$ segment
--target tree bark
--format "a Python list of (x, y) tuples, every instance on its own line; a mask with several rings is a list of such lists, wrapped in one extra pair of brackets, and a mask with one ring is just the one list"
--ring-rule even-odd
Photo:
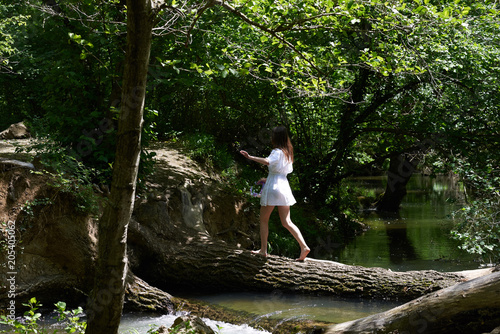
[(134, 257), (132, 271), (141, 273), (141, 277), (150, 284), (172, 293), (182, 291), (216, 291), (239, 290), (270, 291), (279, 290), (285, 293), (310, 293), (328, 295), (406, 300), (410, 300), (440, 289), (451, 286), (465, 279), (465, 275), (454, 273), (443, 273), (430, 270), (406, 272), (396, 272), (380, 268), (369, 268), (346, 265), (334, 262), (309, 259), (304, 262), (297, 262), (291, 259), (274, 256), (264, 257), (253, 255), (248, 251), (228, 246), (222, 242), (211, 241), (208, 237), (202, 238), (186, 231), (176, 230), (167, 222), (137, 221), (132, 219), (129, 232), (129, 248)]
[(124, 310), (127, 312), (155, 312), (165, 314), (173, 314), (177, 307), (174, 297), (159, 289), (151, 286), (141, 279), (133, 274), (130, 270), (127, 274), (127, 282), (125, 292)]
[(486, 276), (481, 277), (432, 293), (390, 310), (364, 318), (332, 326), (327, 329), (326, 334), (373, 333), (425, 333), (429, 334), (436, 333), (479, 333), (488, 332), (500, 325), (500, 271)]
[(463, 277), (459, 275), (432, 271), (394, 272), (380, 268), (369, 268), (345, 265), (328, 261), (308, 260), (303, 263), (282, 257), (270, 256), (266, 259), (251, 255), (248, 251), (199, 244), (185, 247), (168, 255), (164, 253), (157, 263), (157, 267), (153, 269), (153, 276), (141, 274), (146, 281), (154, 280), (154, 285), (164, 289), (190, 289), (217, 291), (236, 290), (272, 291), (277, 290), (293, 293), (309, 293), (350, 297), (356, 297), (409, 300), (457, 283)]
[(124, 298), (127, 268), (127, 230), (133, 207), (141, 147), (141, 136), (146, 84), (151, 45), (153, 22), (151, 0), (127, 0), (127, 50), (123, 82), (122, 103), (118, 128), (116, 154), (113, 170), (112, 185), (110, 195), (99, 224), (98, 256), (94, 287), (87, 307), (88, 325), (86, 333), (97, 334), (109, 334), (118, 333)]

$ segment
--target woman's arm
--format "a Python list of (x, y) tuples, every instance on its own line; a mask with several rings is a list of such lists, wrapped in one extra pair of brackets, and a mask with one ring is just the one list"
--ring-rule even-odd
[(247, 151), (241, 150), (240, 153), (248, 159), (260, 163), (264, 165), (269, 165), (269, 162), (267, 158), (258, 157), (250, 156)]

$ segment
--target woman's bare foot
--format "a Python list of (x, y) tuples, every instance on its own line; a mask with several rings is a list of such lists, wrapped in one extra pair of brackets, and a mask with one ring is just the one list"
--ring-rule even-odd
[(310, 250), (310, 248), (305, 248), (301, 250), (301, 253), (298, 259), (295, 260), (297, 261), (304, 261), (308, 254), (309, 254)]
[(253, 250), (255, 251), (251, 251), (251, 253), (256, 255), (260, 255), (264, 257), (267, 257), (267, 252), (263, 252), (262, 250)]

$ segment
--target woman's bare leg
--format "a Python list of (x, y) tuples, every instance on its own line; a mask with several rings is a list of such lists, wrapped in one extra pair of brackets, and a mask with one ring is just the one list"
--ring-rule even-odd
[(307, 256), (310, 251), (310, 249), (307, 245), (300, 231), (296, 225), (291, 221), (290, 214), (290, 206), (278, 206), (278, 210), (281, 222), (284, 227), (288, 229), (288, 231), (292, 234), (299, 244), (301, 251), (298, 261), (303, 261)]
[(269, 231), (268, 225), (270, 216), (274, 208), (274, 206), (261, 206), (260, 213), (260, 230), (261, 246), (260, 250), (256, 251), (252, 251), (253, 254), (259, 254), (263, 256), (267, 256), (267, 247)]

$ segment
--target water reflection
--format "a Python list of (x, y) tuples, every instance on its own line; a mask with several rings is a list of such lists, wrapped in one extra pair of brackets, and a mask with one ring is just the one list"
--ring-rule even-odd
[[(419, 259), (417, 252), (412, 242), (408, 237), (407, 232), (407, 227), (406, 223), (402, 222), (398, 222), (391, 224), (388, 223), (385, 225), (386, 229), (386, 234), (388, 238), (389, 258), (390, 262), (394, 264), (401, 264), (406, 261), (414, 261)], [(388, 218), (383, 218), (386, 220)]]
[[(458, 243), (450, 238), (450, 231), (454, 225), (450, 217), (452, 212), (459, 209), (463, 199), (463, 192), (459, 184), (452, 178), (443, 176), (435, 178), (419, 175), (414, 175), (407, 186), (408, 193), (403, 202), (399, 214), (383, 214), (375, 212), (366, 212), (362, 219), (371, 229), (346, 244), (343, 248), (332, 249), (331, 253), (323, 257), (344, 263), (372, 267), (382, 267), (397, 271), (418, 270), (430, 269), (440, 271), (455, 271), (471, 269), (476, 269), (478, 265), (472, 256), (462, 250), (458, 249)], [(351, 183), (368, 196), (375, 196), (385, 190), (385, 177), (354, 178)]]

